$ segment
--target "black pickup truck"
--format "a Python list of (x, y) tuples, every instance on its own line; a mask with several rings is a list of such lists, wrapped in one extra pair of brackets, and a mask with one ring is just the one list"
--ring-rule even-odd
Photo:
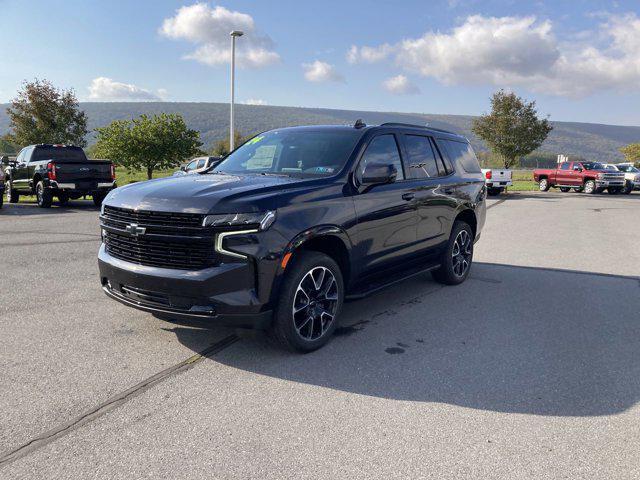
[(72, 199), (77, 199), (90, 194), (96, 206), (100, 206), (106, 194), (115, 187), (115, 169), (113, 163), (107, 160), (88, 160), (82, 148), (76, 146), (40, 144), (22, 148), (15, 161), (6, 163), (6, 191), (8, 203), (17, 203), (20, 195), (36, 195), (38, 205), (43, 208), (49, 208), (56, 196), (62, 206)]

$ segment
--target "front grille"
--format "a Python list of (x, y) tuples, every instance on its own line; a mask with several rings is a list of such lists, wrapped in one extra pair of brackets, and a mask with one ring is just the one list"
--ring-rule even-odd
[(624, 181), (624, 175), (614, 174), (604, 174), (602, 177), (603, 180), (614, 181)]
[(217, 256), (212, 238), (207, 241), (171, 241), (152, 239), (144, 235), (135, 236), (110, 232), (105, 232), (103, 241), (107, 252), (114, 257), (130, 262), (142, 265), (166, 268), (193, 270), (197, 270), (217, 265)]
[(105, 225), (124, 230), (126, 226), (134, 223), (147, 229), (147, 233), (158, 233), (168, 235), (200, 235), (203, 231), (202, 223), (205, 216), (201, 214), (162, 212), (129, 209), (105, 206), (102, 219)]

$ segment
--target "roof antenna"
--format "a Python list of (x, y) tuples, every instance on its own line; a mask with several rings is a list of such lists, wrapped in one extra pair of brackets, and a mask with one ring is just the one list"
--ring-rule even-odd
[(366, 127), (366, 125), (362, 119), (357, 119), (354, 125), (354, 128), (359, 129), (365, 127)]

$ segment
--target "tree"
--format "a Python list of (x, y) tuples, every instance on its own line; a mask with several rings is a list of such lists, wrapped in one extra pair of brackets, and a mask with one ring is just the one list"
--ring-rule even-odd
[(199, 133), (195, 130), (188, 129), (183, 118), (180, 114), (170, 114), (163, 113), (151, 117), (144, 115), (132, 120), (118, 120), (105, 127), (96, 129), (97, 133), (97, 142), (93, 150), (94, 155), (101, 158), (109, 158), (117, 164), (125, 167), (129, 170), (146, 170), (148, 179), (152, 179), (154, 171), (167, 169), (176, 167), (186, 158), (202, 153), (199, 148), (202, 144), (199, 139)]
[(17, 145), (12, 142), (8, 135), (3, 135), (5, 136), (0, 137), (0, 154), (13, 154), (17, 153), (19, 149)]
[[(213, 156), (222, 157), (227, 155), (230, 151), (229, 135), (225, 139), (217, 141), (214, 146), (210, 153)], [(240, 132), (236, 131), (234, 133), (234, 138), (235, 148), (236, 148), (243, 144), (249, 137), (244, 138)]]
[(505, 168), (510, 168), (521, 157), (530, 153), (541, 146), (553, 128), (547, 119), (538, 119), (535, 101), (528, 102), (512, 93), (500, 90), (491, 97), (492, 110), (490, 114), (486, 114), (473, 120), (472, 132), (485, 141), (494, 154), (498, 155), (502, 160)]
[(21, 146), (38, 143), (71, 144), (84, 147), (86, 145), (85, 136), (87, 132), (87, 118), (85, 113), (79, 109), (79, 105), (73, 90), (63, 90), (55, 88), (51, 83), (45, 80), (36, 80), (32, 82), (24, 82), (22, 88), (7, 110), (10, 120), (11, 132), (8, 140)]
[(633, 163), (640, 163), (640, 143), (633, 143), (621, 148), (620, 147), (620, 152), (624, 155), (626, 160)]

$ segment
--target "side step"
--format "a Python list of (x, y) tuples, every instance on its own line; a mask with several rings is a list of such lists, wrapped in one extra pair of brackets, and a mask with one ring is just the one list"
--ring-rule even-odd
[(367, 297), (372, 294), (408, 279), (416, 276), (439, 268), (441, 264), (437, 264), (427, 267), (422, 266), (400, 272), (387, 278), (385, 281), (378, 281), (369, 283), (365, 287), (354, 290), (350, 292), (345, 296), (345, 300), (355, 300)]

